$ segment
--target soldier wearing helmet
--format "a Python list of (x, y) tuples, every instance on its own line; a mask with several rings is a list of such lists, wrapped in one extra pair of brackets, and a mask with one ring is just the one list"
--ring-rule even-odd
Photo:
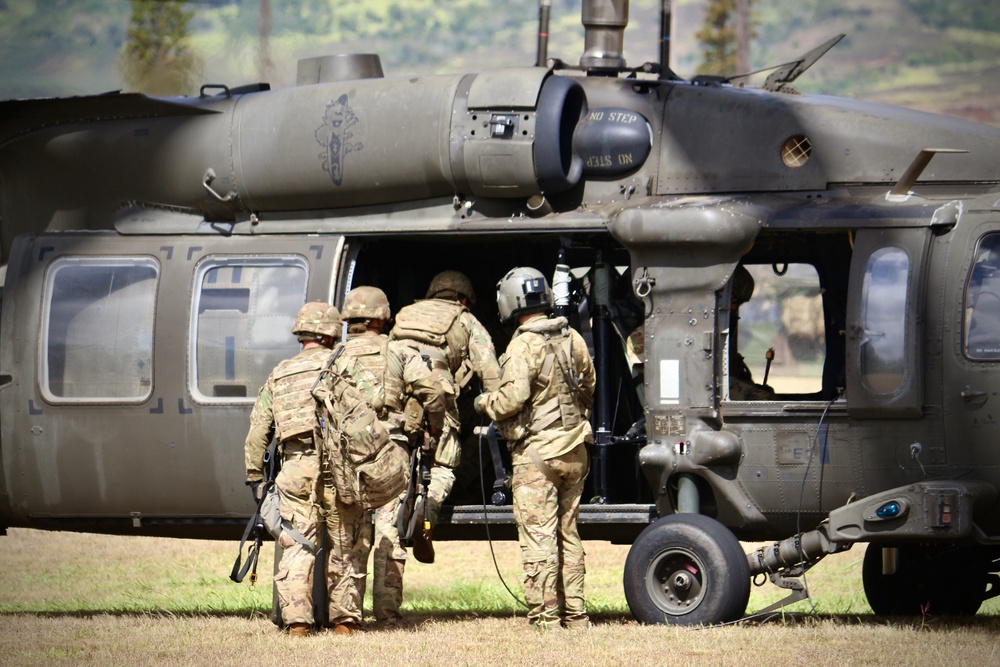
[[(245, 442), (245, 459), (247, 480), (257, 499), (263, 477), (264, 454), (273, 436), (278, 439), (282, 465), (275, 482), (281, 501), (282, 517), (302, 535), (316, 544), (320, 517), (316, 490), (320, 481), (319, 432), (315, 403), (310, 390), (332, 354), (331, 349), (340, 334), (340, 315), (336, 308), (325, 302), (309, 302), (300, 309), (291, 330), (302, 345), (301, 351), (293, 358), (280, 362), (272, 371), (259, 393), (250, 418), (250, 429)], [(284, 534), (281, 545), (284, 549), (275, 579), (283, 621), (292, 636), (305, 636), (314, 623), (311, 586), (314, 556), (305, 546)]]
[[(250, 418), (250, 429), (245, 442), (246, 477), (256, 500), (261, 496), (265, 452), (272, 438), (277, 438), (282, 465), (274, 483), (279, 495), (281, 518), (311, 545), (303, 544), (284, 530), (278, 539), (283, 552), (274, 578), (282, 621), (293, 637), (306, 637), (318, 619), (314, 618), (312, 588), (315, 552), (308, 547), (321, 544), (320, 533), (323, 523), (330, 546), (327, 573), (329, 592), (329, 619), (337, 634), (351, 634), (361, 621), (360, 602), (355, 593), (346, 592), (354, 583), (357, 568), (351, 567), (349, 551), (360, 535), (363, 512), (358, 508), (340, 504), (324, 478), (320, 429), (316, 404), (311, 391), (322, 371), (335, 360), (333, 347), (341, 334), (341, 317), (337, 309), (326, 302), (309, 302), (300, 309), (291, 331), (301, 343), (302, 349), (295, 357), (280, 362), (272, 371), (259, 393)], [(375, 388), (374, 379), (354, 374), (368, 401), (381, 403), (381, 390)]]
[(426, 505), (417, 512), (425, 519), (423, 535), (414, 544), (414, 557), (423, 562), (433, 562), (432, 534), (441, 505), (452, 489), (455, 479), (454, 470), (461, 461), (460, 423), (457, 402), (459, 393), (475, 373), (486, 390), (494, 389), (499, 377), (499, 367), (491, 337), (467, 306), (476, 302), (475, 292), (468, 277), (458, 271), (448, 270), (438, 273), (431, 281), (425, 298), (398, 311), (390, 337), (422, 359), (426, 366), (437, 374), (445, 395), (446, 411), (442, 430), (436, 440), (425, 438), (424, 447), (433, 447), (433, 459)]
[[(410, 400), (416, 401), (427, 416), (432, 428), (439, 434), (443, 425), (445, 409), (445, 395), (438, 374), (429, 369), (412, 349), (388, 338), (384, 331), (392, 312), (384, 291), (374, 287), (362, 286), (351, 290), (345, 297), (342, 312), (348, 323), (348, 339), (344, 344), (344, 353), (372, 372), (382, 385), (385, 396), (383, 409), (378, 414), (391, 438), (408, 447), (411, 436), (405, 429), (404, 406)], [(400, 497), (373, 511), (365, 524), (374, 523), (373, 605), (376, 622), (396, 625), (401, 618), (402, 584), (406, 553), (400, 542), (396, 516), (406, 491)], [(362, 548), (365, 563), (373, 543), (366, 541)]]
[(528, 266), (510, 270), (497, 285), (497, 304), (502, 321), (518, 326), (501, 360), (502, 373), (498, 388), (475, 398), (475, 409), (495, 420), (511, 449), (514, 515), (519, 535), (529, 624), (542, 628), (585, 628), (590, 624), (584, 603), (584, 552), (576, 524), (589, 459), (586, 444), (594, 442), (589, 417), (597, 375), (582, 336), (570, 327), (566, 317), (547, 317), (553, 300), (545, 275)]
[(755, 282), (751, 273), (741, 264), (737, 266), (733, 276), (730, 303), (730, 340), (729, 395), (731, 400), (768, 400), (774, 398), (775, 392), (770, 386), (756, 383), (744, 358), (739, 352), (738, 335), (739, 308), (751, 299), (755, 290)]

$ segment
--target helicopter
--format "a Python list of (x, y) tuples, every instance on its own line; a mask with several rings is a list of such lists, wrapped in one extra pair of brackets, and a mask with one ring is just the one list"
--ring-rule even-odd
[[(578, 523), (582, 537), (631, 545), (621, 574), (627, 603), (639, 622), (696, 625), (732, 621), (745, 614), (752, 582), (766, 579), (789, 593), (774, 609), (806, 597), (802, 574), (826, 556), (864, 543), (863, 588), (875, 614), (972, 613), (1000, 591), (999, 456), (1000, 344), (1000, 128), (895, 107), (798, 92), (793, 84), (839, 37), (774, 70), (761, 87), (738, 85), (723, 77), (680, 78), (670, 70), (666, 39), (659, 62), (629, 68), (623, 55), (628, 0), (584, 0), (585, 52), (576, 66), (546, 56), (547, 3), (542, 3), (537, 64), (455, 75), (386, 78), (375, 54), (345, 54), (301, 60), (294, 87), (204, 85), (197, 97), (162, 98), (130, 93), (0, 102), (0, 526), (209, 539), (236, 539), (254, 510), (244, 484), (242, 443), (256, 392), (277, 362), (297, 352), (290, 327), (301, 304), (320, 299), (338, 305), (355, 285), (379, 286), (396, 310), (422, 297), (430, 278), (443, 268), (465, 272), (481, 299), (473, 306), (501, 351), (510, 337), (488, 304), (497, 281), (513, 266), (536, 266), (559, 284), (555, 306), (587, 338), (597, 369), (591, 470)], [(473, 412), (471, 391), (460, 398), (465, 444), (459, 482), (441, 516), (434, 539), (513, 538), (516, 534), (505, 478), (505, 451)], [(769, 543), (746, 554), (740, 541)]]

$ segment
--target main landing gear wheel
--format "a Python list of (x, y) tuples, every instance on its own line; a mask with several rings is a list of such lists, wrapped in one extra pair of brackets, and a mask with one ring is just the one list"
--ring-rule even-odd
[(898, 547), (897, 570), (892, 574), (883, 574), (882, 559), (882, 545), (872, 543), (867, 546), (863, 563), (862, 576), (865, 594), (874, 612), (879, 615), (920, 615), (924, 613), (939, 615), (975, 615), (985, 598), (995, 595), (995, 577), (989, 573), (992, 562), (991, 554), (982, 548), (905, 545)]
[(635, 618), (641, 622), (680, 625), (712, 624), (736, 620), (745, 612), (750, 593), (750, 578), (747, 558), (738, 540), (728, 529), (716, 520), (698, 514), (678, 514), (662, 518), (651, 524), (640, 534), (629, 551), (624, 568), (624, 589), (627, 602)]

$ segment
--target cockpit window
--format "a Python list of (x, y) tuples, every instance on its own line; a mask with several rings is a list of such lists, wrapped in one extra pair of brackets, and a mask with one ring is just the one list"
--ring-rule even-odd
[(53, 262), (46, 276), (44, 303), (40, 384), (44, 397), (51, 402), (112, 401), (137, 402), (148, 398), (152, 391), (153, 370), (152, 365), (154, 310), (159, 271), (158, 263), (152, 258), (63, 257)]
[(307, 273), (306, 262), (300, 257), (215, 257), (202, 262), (197, 272), (192, 317), (191, 392), (200, 403), (252, 402), (272, 368), (280, 361), (295, 355), (299, 346), (291, 331), (295, 316), (305, 299)]
[(983, 236), (976, 251), (965, 292), (964, 308), (965, 316), (964, 324), (966, 353), (969, 358), (983, 360), (1000, 360), (1000, 234), (994, 233)]
[(749, 265), (738, 267), (734, 275), (730, 316), (730, 346), (736, 348), (736, 353), (730, 355), (730, 400), (770, 400), (778, 396), (803, 395), (821, 392), (826, 345), (825, 319), (818, 273), (814, 266), (802, 262), (778, 265)]
[(902, 387), (905, 379), (906, 313), (910, 266), (909, 258), (905, 250), (895, 247), (884, 247), (872, 253), (867, 262), (862, 290), (862, 335), (860, 351), (861, 378), (866, 387), (875, 394), (890, 395), (897, 393)]

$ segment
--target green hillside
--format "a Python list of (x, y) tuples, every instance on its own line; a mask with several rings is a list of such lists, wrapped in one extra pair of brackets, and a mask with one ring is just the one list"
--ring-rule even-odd
[[(268, 0), (197, 0), (185, 4), (192, 12), (190, 45), (200, 64), (197, 81), (235, 85), (264, 79), (277, 86), (293, 85), (298, 58), (344, 52), (379, 53), (387, 76), (465, 71), (534, 63), (538, 0), (448, 0)], [(842, 32), (848, 36), (795, 84), (803, 91), (856, 97), (951, 114), (1000, 125), (1000, 6), (989, 0), (752, 0), (755, 37), (751, 46), (751, 68), (781, 64)], [(119, 58), (129, 25), (130, 3), (125, 0), (0, 0), (0, 98), (82, 95), (126, 88)], [(694, 35), (700, 27), (706, 0), (674, 0), (673, 68), (685, 78), (695, 73), (702, 58)], [(626, 56), (631, 66), (656, 59), (660, 0), (631, 0), (631, 24), (626, 36)], [(553, 0), (550, 55), (575, 64), (584, 48), (578, 1)], [(261, 50), (259, 23), (262, 3), (270, 7), (271, 28), (265, 51)], [(766, 75), (757, 75), (750, 82), (760, 84)]]

